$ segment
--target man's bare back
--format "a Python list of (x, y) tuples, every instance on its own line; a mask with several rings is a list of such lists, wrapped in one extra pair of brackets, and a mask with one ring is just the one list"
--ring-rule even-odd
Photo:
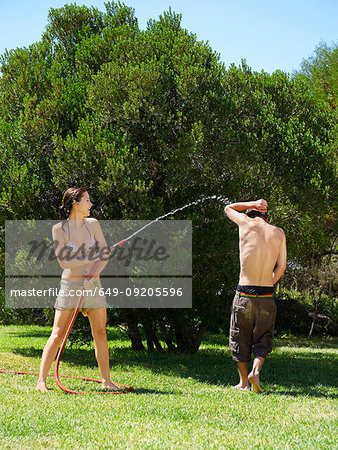
[(284, 232), (279, 228), (267, 223), (262, 219), (257, 217), (253, 218), (249, 218), (244, 224), (239, 226), (240, 266), (240, 276), (239, 285), (272, 286), (275, 284), (273, 271), (279, 256), (284, 238)]
[(273, 286), (279, 279), (285, 270), (286, 266), (286, 242), (285, 235), (282, 229), (268, 223), (261, 217), (250, 218), (245, 214), (239, 213), (245, 209), (253, 208), (261, 212), (267, 212), (267, 204), (265, 200), (259, 200), (255, 202), (236, 203), (226, 207), (225, 211), (229, 218), (239, 226), (240, 269), (239, 285), (264, 286)]

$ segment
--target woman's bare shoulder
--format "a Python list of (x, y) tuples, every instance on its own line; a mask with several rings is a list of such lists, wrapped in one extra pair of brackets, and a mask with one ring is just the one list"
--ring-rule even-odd
[(89, 217), (85, 219), (86, 223), (89, 224), (94, 223), (98, 223), (98, 220), (95, 218), (93, 218)]
[(95, 218), (86, 218), (85, 220), (86, 224), (90, 226), (90, 228), (94, 230), (98, 227), (100, 227), (99, 221)]
[(61, 222), (57, 222), (59, 223), (54, 224), (52, 228), (52, 232), (55, 233), (57, 233), (64, 232), (64, 228), (62, 227), (63, 223)]

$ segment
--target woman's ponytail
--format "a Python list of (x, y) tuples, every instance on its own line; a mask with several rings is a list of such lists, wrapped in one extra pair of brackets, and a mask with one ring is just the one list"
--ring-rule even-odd
[(61, 205), (59, 208), (59, 216), (60, 220), (67, 220), (69, 218), (70, 212), (69, 207), (68, 209), (65, 205)]

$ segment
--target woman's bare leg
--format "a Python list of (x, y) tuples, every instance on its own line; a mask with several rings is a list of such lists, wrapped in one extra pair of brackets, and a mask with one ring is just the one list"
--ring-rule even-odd
[(111, 382), (110, 378), (109, 357), (109, 352), (106, 331), (106, 327), (107, 315), (106, 308), (97, 308), (99, 309), (88, 310), (88, 317), (90, 321), (92, 333), (94, 339), (95, 345), (95, 354), (98, 364), (101, 375), (103, 387), (115, 390), (120, 390), (120, 388)]
[(65, 335), (69, 325), (74, 312), (73, 310), (60, 310), (56, 309), (55, 314), (53, 328), (51, 335), (46, 344), (43, 351), (40, 367), (40, 371), (36, 389), (42, 392), (47, 392), (48, 390), (46, 384), (47, 375), (54, 360), (56, 356), (59, 347)]

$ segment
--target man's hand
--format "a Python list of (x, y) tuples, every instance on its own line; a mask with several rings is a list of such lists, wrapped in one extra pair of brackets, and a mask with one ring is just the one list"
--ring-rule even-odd
[(253, 208), (257, 209), (258, 211), (262, 213), (267, 212), (268, 206), (267, 201), (263, 199), (261, 199), (254, 202)]

